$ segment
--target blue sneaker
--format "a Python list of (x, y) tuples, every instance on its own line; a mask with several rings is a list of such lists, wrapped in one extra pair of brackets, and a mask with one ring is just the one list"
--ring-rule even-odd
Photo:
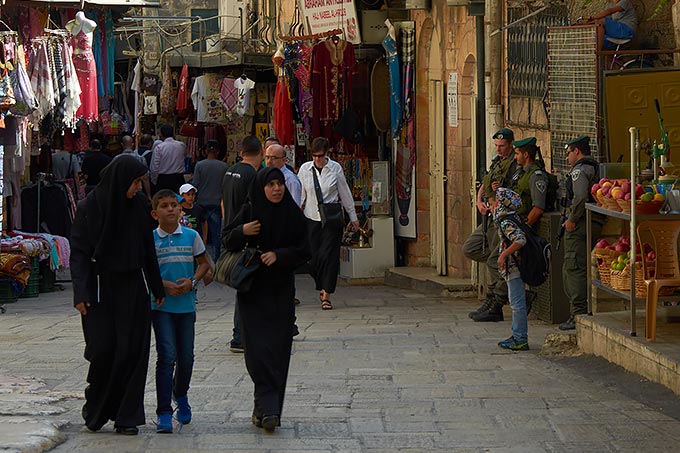
[(192, 413), (191, 408), (188, 402), (188, 395), (181, 397), (176, 397), (177, 409), (177, 420), (182, 424), (190, 424), (192, 417)]
[(172, 418), (172, 414), (161, 414), (158, 416), (159, 420), (156, 429), (156, 433), (173, 433)]
[(529, 350), (529, 346), (527, 341), (519, 341), (514, 338), (514, 336), (512, 336), (505, 340), (499, 342), (497, 345), (504, 349), (508, 349), (514, 351), (524, 351)]

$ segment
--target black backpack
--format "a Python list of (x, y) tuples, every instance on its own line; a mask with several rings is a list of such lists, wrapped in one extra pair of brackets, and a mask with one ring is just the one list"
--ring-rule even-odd
[[(521, 258), (518, 265), (521, 277), (524, 283), (530, 286), (535, 287), (542, 285), (546, 280), (550, 272), (551, 250), (551, 245), (546, 239), (538, 235), (536, 231), (517, 215), (513, 215), (504, 218), (503, 220), (509, 220), (525, 233), (527, 243), (519, 250)], [(506, 244), (510, 242), (508, 238), (504, 236)]]

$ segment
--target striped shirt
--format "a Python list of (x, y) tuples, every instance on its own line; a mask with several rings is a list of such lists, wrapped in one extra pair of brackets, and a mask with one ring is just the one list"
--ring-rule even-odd
[[(192, 278), (194, 274), (194, 258), (203, 255), (205, 251), (205, 247), (199, 235), (195, 230), (178, 225), (176, 230), (171, 234), (158, 227), (154, 232), (154, 239), (156, 252), (162, 279), (176, 283), (179, 278)], [(166, 295), (165, 303), (159, 308), (151, 301), (151, 309), (172, 313), (189, 313), (195, 311), (195, 291), (190, 292), (177, 296)]]

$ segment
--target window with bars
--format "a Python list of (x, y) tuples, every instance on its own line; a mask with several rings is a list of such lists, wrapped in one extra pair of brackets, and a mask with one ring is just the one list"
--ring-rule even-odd
[[(510, 98), (517, 97), (541, 100), (547, 91), (547, 29), (551, 26), (566, 25), (567, 12), (563, 6), (550, 6), (543, 11), (520, 22), (508, 28), (507, 39), (508, 74), (508, 92)], [(519, 20), (535, 11), (540, 7), (533, 3), (530, 8), (526, 2), (514, 2), (508, 4), (508, 24)]]
[(191, 28), (191, 40), (194, 41), (201, 38), (201, 41), (193, 44), (192, 49), (196, 52), (201, 51), (206, 52), (206, 37), (209, 36), (220, 33), (220, 30), (218, 18), (218, 9), (191, 9), (191, 15), (200, 17), (202, 19), (208, 19), (206, 20), (192, 23)]

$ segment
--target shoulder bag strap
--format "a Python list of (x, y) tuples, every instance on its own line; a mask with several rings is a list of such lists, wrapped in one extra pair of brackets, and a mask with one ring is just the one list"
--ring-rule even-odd
[(324, 204), (323, 203), (323, 196), (317, 175), (317, 169), (312, 164), (312, 168), (314, 183), (317, 200), (318, 205)]

